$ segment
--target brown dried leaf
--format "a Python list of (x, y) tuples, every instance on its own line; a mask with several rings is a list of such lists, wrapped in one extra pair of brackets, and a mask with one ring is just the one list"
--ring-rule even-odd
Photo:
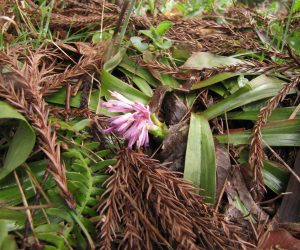
[[(238, 196), (241, 201), (247, 210), (249, 214), (250, 215), (254, 216), (254, 219), (258, 222), (267, 220), (268, 216), (261, 208), (258, 204), (256, 204), (251, 195), (245, 183), (245, 181), (243, 177), (239, 168), (238, 167), (234, 169), (233, 168), (232, 174), (228, 179), (226, 187), (226, 191), (228, 199), (230, 204), (234, 205), (234, 201)], [(240, 218), (236, 218), (238, 222)], [(242, 166), (240, 167), (244, 167), (246, 166)]]
[[(291, 194), (289, 195), (284, 196), (281, 205), (279, 209), (278, 221), (283, 223), (290, 222), (299, 222), (300, 220), (300, 184), (293, 175), (291, 175), (288, 184), (286, 192), (291, 192)], [(300, 151), (298, 151), (297, 157), (294, 166), (294, 171), (299, 177), (300, 173)]]
[(186, 150), (188, 133), (189, 127), (187, 121), (183, 121), (175, 125), (170, 126), (169, 129), (167, 137), (164, 139), (162, 143), (162, 147), (161, 151), (159, 155), (159, 159), (164, 163), (171, 163), (169, 164), (168, 165), (169, 169), (173, 171), (183, 171), (184, 166), (185, 154)]
[(300, 248), (300, 240), (299, 240), (295, 238), (287, 231), (283, 229), (276, 229), (278, 230), (269, 231), (265, 233), (265, 234), (261, 239), (258, 244), (258, 249), (263, 250), (278, 249), (278, 250), (282, 249), (289, 250), (299, 250)]

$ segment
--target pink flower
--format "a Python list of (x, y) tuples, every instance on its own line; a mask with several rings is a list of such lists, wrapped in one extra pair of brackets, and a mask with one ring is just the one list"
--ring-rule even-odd
[(149, 142), (148, 130), (154, 125), (150, 117), (149, 107), (137, 102), (133, 102), (129, 100), (120, 94), (116, 92), (111, 92), (111, 95), (117, 100), (111, 100), (102, 103), (102, 106), (107, 108), (109, 112), (115, 112), (120, 113), (120, 112), (124, 113), (124, 114), (109, 118), (110, 128), (104, 130), (103, 132), (106, 133), (114, 132), (122, 136), (128, 140), (128, 147), (131, 148), (135, 143), (138, 148), (145, 145), (146, 147)]

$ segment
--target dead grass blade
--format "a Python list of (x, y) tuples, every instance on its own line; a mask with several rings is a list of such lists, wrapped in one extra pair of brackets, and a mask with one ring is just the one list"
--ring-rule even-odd
[(195, 188), (178, 176), (177, 172), (171, 172), (157, 161), (140, 152), (132, 151), (128, 149), (124, 149), (119, 152), (119, 156), (117, 164), (110, 169), (111, 176), (107, 182), (107, 190), (102, 197), (99, 206), (100, 215), (105, 219), (99, 224), (100, 230), (99, 236), (101, 240), (101, 249), (111, 249), (112, 245), (116, 245), (122, 249), (156, 249), (160, 247), (164, 247), (174, 249), (228, 249), (230, 246), (236, 249), (242, 244), (237, 241), (234, 235), (240, 235), (239, 228), (226, 223), (221, 215), (214, 212), (214, 210), (204, 203), (199, 195), (195, 193)]
[(0, 78), (0, 96), (20, 111), (25, 114), (27, 118), (31, 121), (34, 128), (39, 135), (39, 145), (41, 149), (47, 157), (49, 163), (48, 170), (52, 175), (61, 191), (63, 197), (70, 208), (75, 208), (75, 202), (72, 195), (68, 190), (64, 164), (61, 162), (60, 153), (60, 147), (57, 143), (57, 138), (55, 132), (52, 131), (51, 125), (48, 121), (48, 116), (49, 112), (40, 90), (40, 84), (51, 70), (51, 68), (47, 68), (43, 62), (43, 57), (47, 56), (47, 51), (37, 51), (39, 52), (29, 54), (22, 63), (15, 58), (2, 53), (1, 58), (1, 66), (6, 65), (11, 71), (7, 74), (2, 74)]

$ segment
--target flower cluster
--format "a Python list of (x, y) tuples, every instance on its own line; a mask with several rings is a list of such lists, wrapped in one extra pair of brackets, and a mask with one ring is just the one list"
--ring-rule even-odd
[(128, 147), (131, 148), (135, 143), (138, 148), (142, 146), (147, 146), (149, 142), (149, 137), (148, 132), (150, 128), (154, 126), (154, 125), (150, 117), (149, 107), (137, 102), (133, 102), (129, 100), (122, 95), (116, 92), (111, 92), (111, 95), (115, 98), (108, 101), (102, 103), (102, 106), (107, 108), (109, 112), (125, 113), (124, 114), (113, 117), (109, 119), (110, 128), (104, 130), (103, 132), (106, 133), (114, 132), (119, 135), (123, 136), (124, 138), (128, 140)]

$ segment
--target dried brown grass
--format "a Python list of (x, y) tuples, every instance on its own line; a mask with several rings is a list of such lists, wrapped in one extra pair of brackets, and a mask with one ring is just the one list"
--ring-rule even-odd
[(8, 68), (9, 73), (1, 73), (0, 77), (0, 96), (3, 98), (21, 112), (25, 114), (38, 134), (39, 136), (39, 146), (48, 158), (48, 170), (51, 174), (59, 187), (62, 195), (69, 207), (74, 208), (75, 206), (75, 201), (72, 195), (68, 190), (64, 164), (61, 160), (60, 155), (60, 147), (56, 141), (57, 137), (48, 120), (48, 116), (49, 112), (41, 91), (40, 86), (47, 76), (53, 69), (53, 64), (46, 68), (46, 63), (42, 60), (46, 57), (51, 58), (52, 54), (45, 51), (39, 51), (34, 53), (29, 52), (29, 56), (23, 55), (24, 60), (20, 61), (20, 58), (16, 55), (9, 53), (1, 53), (0, 60), (0, 67), (2, 72), (4, 67)]
[(215, 213), (213, 209), (203, 202), (201, 197), (197, 194), (195, 188), (178, 176), (178, 173), (172, 172), (163, 166), (157, 161), (140, 152), (132, 151), (128, 149), (124, 149), (119, 152), (118, 161), (116, 165), (111, 167), (109, 171), (111, 175), (107, 182), (107, 190), (102, 197), (99, 207), (100, 214), (104, 220), (99, 224), (100, 230), (99, 234), (100, 240), (100, 249), (112, 249), (112, 245), (117, 245), (121, 249), (156, 249), (160, 248), (175, 249), (227, 249), (232, 248), (236, 249), (242, 245), (235, 237), (240, 234), (239, 228), (226, 223), (221, 215)]

